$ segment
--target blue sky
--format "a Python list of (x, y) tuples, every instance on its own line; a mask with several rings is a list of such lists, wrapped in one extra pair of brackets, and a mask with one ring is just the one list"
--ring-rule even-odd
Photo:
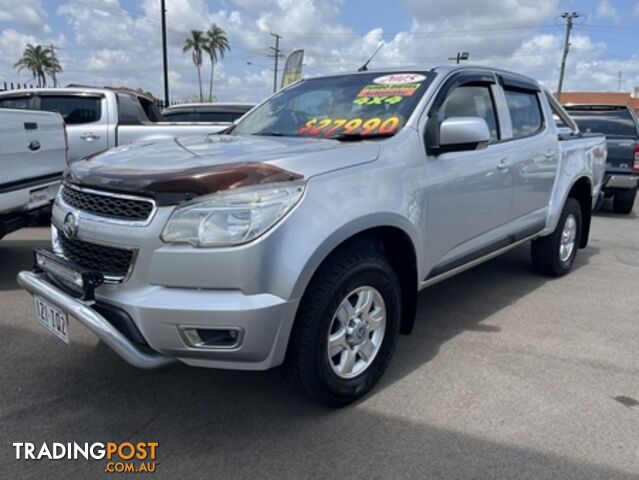
[[(223, 27), (229, 35), (232, 50), (216, 68), (214, 94), (220, 100), (260, 100), (272, 90), (272, 59), (265, 57), (272, 42), (269, 32), (274, 31), (283, 35), (282, 46), (285, 53), (299, 47), (306, 50), (306, 74), (311, 75), (356, 69), (382, 41), (385, 45), (373, 66), (383, 67), (404, 65), (423, 67), (444, 63), (459, 50), (470, 51), (472, 63), (489, 64), (509, 68), (535, 77), (553, 88), (556, 84), (564, 31), (559, 15), (564, 11), (578, 11), (584, 15), (576, 23), (566, 78), (566, 88), (574, 90), (617, 90), (620, 70), (623, 89), (630, 90), (639, 85), (639, 57), (636, 46), (639, 39), (639, 1), (631, 0), (447, 0), (399, 0), (394, 2), (373, 0), (166, 0), (169, 23), (171, 94), (175, 100), (189, 99), (197, 93), (196, 73), (189, 56), (182, 53), (180, 47), (190, 28), (204, 29), (214, 22)], [(64, 69), (62, 83), (111, 84), (145, 88), (158, 95), (162, 93), (160, 41), (159, 0), (0, 0), (0, 81), (30, 81), (28, 72), (17, 73), (12, 67), (26, 43), (54, 43), (58, 48)], [(205, 64), (203, 74), (206, 83), (209, 77), (209, 65)]]

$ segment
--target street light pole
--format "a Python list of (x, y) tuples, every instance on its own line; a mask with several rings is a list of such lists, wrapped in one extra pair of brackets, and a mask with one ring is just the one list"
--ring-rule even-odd
[(168, 67), (167, 42), (166, 29), (166, 15), (165, 0), (161, 0), (161, 13), (162, 35), (163, 63), (164, 92), (164, 106), (167, 107), (169, 106), (169, 90)]
[(449, 57), (448, 60), (456, 60), (456, 64), (460, 64), (462, 60), (468, 60), (470, 56), (470, 52), (457, 52), (456, 57)]

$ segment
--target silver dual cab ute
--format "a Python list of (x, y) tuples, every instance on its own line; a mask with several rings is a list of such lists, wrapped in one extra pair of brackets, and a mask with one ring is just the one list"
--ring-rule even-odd
[[(587, 246), (592, 209), (598, 199), (605, 167), (606, 144), (603, 136), (584, 137), (559, 104), (535, 81), (509, 72), (466, 66), (344, 74), (301, 81), (275, 94), (223, 134), (120, 147), (70, 166), (53, 210), (53, 250), (36, 250), (35, 270), (20, 272), (18, 282), (35, 296), (37, 318), (64, 340), (71, 338), (78, 323), (68, 324), (69, 315), (86, 326), (129, 363), (142, 368), (162, 367), (176, 361), (199, 367), (262, 370), (282, 365), (289, 379), (315, 401), (340, 407), (362, 396), (376, 384), (390, 361), (399, 333), (409, 333), (413, 325), (418, 291), (528, 241), (532, 241), (532, 263), (540, 273), (557, 277), (569, 272), (579, 248)], [(569, 127), (557, 130), (556, 120)]]

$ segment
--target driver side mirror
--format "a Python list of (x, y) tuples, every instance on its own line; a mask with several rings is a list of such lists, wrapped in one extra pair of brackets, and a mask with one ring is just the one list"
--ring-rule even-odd
[[(489, 128), (485, 120), (480, 117), (451, 117), (443, 121), (439, 128), (438, 142), (435, 138), (430, 127), (431, 134), (426, 136), (430, 138), (428, 145), (429, 152), (436, 155), (447, 152), (476, 150), (486, 146), (490, 141), (491, 137)], [(435, 122), (434, 117), (430, 122)]]

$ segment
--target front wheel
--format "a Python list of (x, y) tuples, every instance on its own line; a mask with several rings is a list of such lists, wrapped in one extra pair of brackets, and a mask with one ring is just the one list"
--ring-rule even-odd
[(401, 312), (401, 297), (398, 279), (382, 253), (377, 251), (372, 245), (359, 244), (343, 250), (327, 260), (310, 283), (302, 300), (290, 340), (284, 370), (288, 378), (313, 400), (331, 407), (340, 407), (350, 403), (367, 393), (379, 380), (390, 360), (398, 337)]
[(575, 198), (568, 198), (561, 215), (555, 231), (551, 234), (533, 241), (531, 250), (533, 265), (542, 274), (559, 277), (566, 274), (571, 268), (577, 253), (582, 229), (582, 215), (580, 203)]

